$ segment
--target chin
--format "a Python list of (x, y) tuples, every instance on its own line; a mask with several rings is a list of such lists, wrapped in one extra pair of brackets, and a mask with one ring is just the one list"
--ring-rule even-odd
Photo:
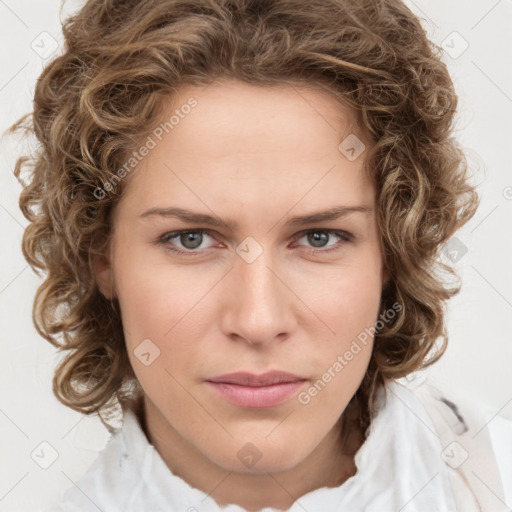
[(285, 471), (291, 469), (300, 463), (308, 454), (304, 452), (298, 452), (297, 446), (282, 446), (276, 447), (274, 443), (254, 442), (248, 441), (243, 443), (232, 443), (232, 446), (220, 453), (211, 454), (210, 460), (220, 467), (231, 472), (251, 474), (264, 474)]

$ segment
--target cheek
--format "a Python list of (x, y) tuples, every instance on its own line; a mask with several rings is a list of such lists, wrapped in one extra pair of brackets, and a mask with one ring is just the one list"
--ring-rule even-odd
[(355, 274), (354, 277), (344, 282), (337, 292), (339, 300), (338, 306), (336, 311), (331, 307), (332, 320), (335, 324), (335, 330), (341, 342), (345, 346), (348, 340), (356, 339), (362, 333), (367, 332), (376, 322), (379, 310), (381, 295), (380, 281), (372, 277), (362, 275), (359, 280)]
[(339, 350), (350, 340), (374, 325), (378, 317), (382, 287), (379, 267), (369, 257), (367, 262), (362, 259), (346, 265), (331, 269), (323, 275), (317, 274), (315, 278), (307, 280), (307, 286), (302, 292), (303, 296), (308, 298), (308, 304), (329, 329), (331, 340), (338, 340), (334, 343)]
[(312, 338), (317, 340), (315, 344), (315, 369), (320, 380), (318, 390), (312, 390), (311, 397), (325, 388), (329, 388), (325, 395), (350, 397), (357, 389), (369, 364), (373, 346), (373, 337), (375, 333), (375, 325), (378, 318), (381, 295), (381, 287), (380, 268), (372, 264), (373, 259), (369, 258), (367, 262), (362, 260), (349, 266), (333, 270), (330, 275), (310, 282), (307, 292), (312, 301), (311, 306), (323, 323), (317, 321), (318, 329), (322, 328), (325, 336), (315, 337), (313, 332)]
[(330, 280), (325, 295), (317, 295), (315, 306), (325, 324), (334, 332), (320, 338), (315, 342), (315, 349), (311, 354), (315, 370), (315, 376), (309, 387), (296, 397), (304, 412), (311, 417), (323, 417), (327, 424), (334, 423), (339, 417), (359, 387), (370, 362), (373, 346), (373, 339), (375, 324), (378, 318), (381, 292), (379, 275), (357, 270), (354, 266), (351, 272), (345, 272), (335, 280)]
[[(130, 251), (126, 256), (118, 259), (116, 267), (116, 288), (121, 311), (126, 344), (131, 363), (140, 382), (145, 389), (168, 389), (174, 386), (168, 372), (195, 375), (201, 368), (203, 363), (198, 362), (198, 353), (203, 353), (206, 349), (203, 345), (208, 337), (205, 331), (208, 327), (206, 318), (210, 318), (209, 311), (208, 292), (216, 282), (215, 276), (207, 276), (199, 280), (191, 265), (186, 272), (163, 262), (153, 263), (142, 252)], [(142, 354), (148, 354), (146, 358), (153, 362), (148, 366), (144, 365)]]
[(143, 249), (126, 252), (116, 260), (115, 275), (116, 289), (123, 317), (123, 326), (132, 340), (139, 338), (151, 338), (162, 339), (173, 327), (176, 322), (185, 315), (190, 308), (200, 297), (200, 293), (203, 286), (195, 286), (196, 282), (189, 280), (193, 276), (185, 272), (181, 272), (160, 258), (158, 262), (153, 261)]

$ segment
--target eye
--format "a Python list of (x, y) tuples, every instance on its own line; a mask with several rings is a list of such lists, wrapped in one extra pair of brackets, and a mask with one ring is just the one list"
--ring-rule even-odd
[[(198, 254), (193, 252), (194, 250), (199, 249), (205, 237), (211, 237), (205, 230), (185, 230), (183, 231), (179, 231), (167, 233), (160, 238), (158, 242), (164, 246), (166, 250), (174, 253), (191, 255)], [(177, 243), (179, 243), (184, 250), (171, 246)]]
[[(324, 253), (340, 249), (345, 243), (353, 240), (353, 236), (349, 232), (334, 230), (315, 229), (303, 232), (298, 240), (306, 239), (307, 244), (312, 244), (312, 250), (307, 251), (309, 254)], [(329, 244), (328, 241), (334, 237), (340, 239), (336, 242)]]
[[(200, 247), (207, 237), (214, 238), (205, 230), (182, 230), (164, 234), (157, 240), (157, 244), (162, 245), (168, 251), (177, 254), (191, 256), (201, 255), (201, 249), (207, 249), (213, 247)], [(299, 241), (306, 238), (306, 243), (313, 245), (306, 251), (309, 254), (325, 253), (341, 249), (344, 244), (353, 240), (353, 235), (347, 232), (343, 231), (323, 229), (312, 229), (300, 233), (300, 238), (295, 240)], [(330, 244), (328, 242), (334, 237), (338, 238), (338, 241)], [(179, 244), (177, 248), (175, 246)]]

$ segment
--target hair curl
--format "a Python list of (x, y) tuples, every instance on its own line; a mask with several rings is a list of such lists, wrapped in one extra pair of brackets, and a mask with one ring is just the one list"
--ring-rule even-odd
[[(34, 299), (33, 320), (39, 334), (66, 354), (57, 366), (52, 389), (61, 403), (85, 414), (97, 413), (102, 421), (117, 410), (138, 409), (142, 390), (128, 361), (118, 301), (105, 299), (95, 283), (91, 256), (102, 254), (111, 234), (110, 214), (122, 194), (125, 183), (98, 200), (93, 190), (109, 180), (155, 124), (163, 101), (182, 84), (204, 85), (222, 77), (259, 85), (318, 84), (358, 113), (360, 124), (373, 142), (365, 157), (365, 170), (377, 186), (378, 223), (386, 268), (392, 276), (382, 291), (382, 312), (397, 302), (403, 306), (395, 319), (375, 334), (373, 353), (363, 381), (350, 403), (361, 431), (367, 435), (375, 392), (386, 380), (399, 378), (439, 360), (448, 341), (444, 320), (445, 301), (460, 291), (460, 284), (451, 287), (436, 274), (438, 265), (454, 277), (456, 272), (440, 260), (440, 249), (453, 233), (474, 215), (480, 199), (468, 180), (465, 156), (452, 134), (457, 97), (439, 48), (429, 40), (418, 18), (399, 0), (185, 0), (91, 0), (64, 22), (65, 52), (47, 64), (37, 82), (32, 111), (9, 128), (34, 133), (40, 143), (35, 154), (18, 158), (14, 173), (23, 185), (19, 206), (29, 222), (22, 241), (23, 255), (36, 273), (41, 269), (47, 274)], [(20, 178), (24, 168), (28, 168), (28, 184)]]

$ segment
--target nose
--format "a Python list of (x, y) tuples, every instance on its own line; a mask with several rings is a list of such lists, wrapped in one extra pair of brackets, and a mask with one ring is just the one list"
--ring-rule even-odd
[(222, 329), (226, 335), (235, 340), (241, 340), (252, 345), (263, 345), (276, 341), (283, 341), (289, 337), (297, 323), (294, 314), (294, 295), (287, 285), (285, 275), (274, 267), (268, 251), (264, 251), (255, 261), (249, 263), (240, 257), (236, 258), (233, 269), (228, 275), (223, 291), (224, 295), (222, 317)]

